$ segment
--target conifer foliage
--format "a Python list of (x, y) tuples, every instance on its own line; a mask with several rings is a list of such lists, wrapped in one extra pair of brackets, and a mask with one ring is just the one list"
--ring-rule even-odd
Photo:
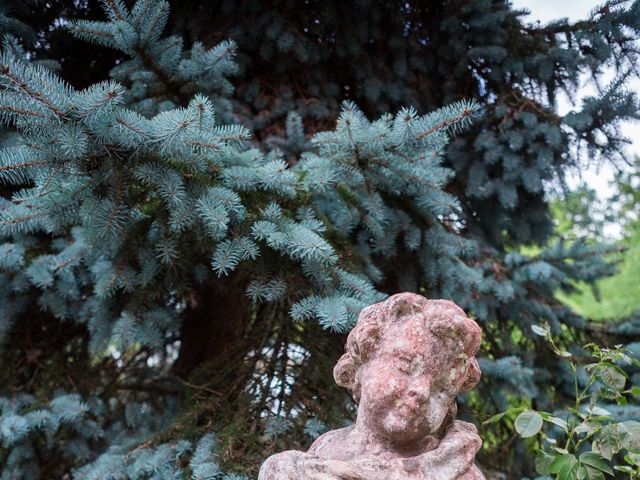
[[(561, 398), (570, 376), (550, 375), (529, 326), (547, 321), (553, 331), (589, 336), (589, 323), (553, 299), (556, 289), (571, 290), (573, 281), (593, 281), (614, 271), (602, 256), (609, 247), (584, 243), (548, 242), (549, 224), (543, 184), (568, 164), (567, 142), (577, 139), (603, 155), (620, 146), (614, 128), (618, 120), (635, 114), (635, 101), (619, 81), (562, 119), (536, 95), (542, 87), (550, 102), (558, 89), (573, 87), (580, 69), (599, 68), (613, 58), (621, 69), (633, 59), (640, 7), (637, 2), (616, 2), (581, 24), (557, 23), (534, 32), (547, 50), (531, 57), (526, 43), (514, 54), (506, 37), (493, 35), (496, 24), (523, 28), (522, 39), (535, 40), (505, 3), (496, 1), (442, 2), (449, 18), (428, 41), (416, 40), (411, 3), (376, 8), (396, 8), (403, 15), (410, 65), (394, 65), (399, 76), (412, 69), (406, 84), (372, 75), (350, 99), (316, 76), (328, 50), (318, 50), (293, 26), (286, 27), (277, 8), (266, 11), (249, 34), (241, 24), (217, 44), (185, 43), (180, 35), (165, 35), (171, 7), (165, 0), (103, 0), (104, 20), (69, 20), (67, 31), (78, 39), (118, 51), (120, 58), (105, 80), (81, 90), (63, 80), (64, 67), (46, 60), (18, 20), (6, 22), (0, 65), (0, 120), (4, 126), (0, 156), (0, 353), (0, 461), (2, 478), (146, 478), (239, 479), (254, 474), (269, 449), (311, 439), (352, 412), (354, 403), (331, 387), (330, 368), (361, 308), (400, 290), (455, 300), (484, 326), (483, 390), (489, 403), (473, 397), (461, 400), (482, 415), (504, 408), (515, 393), (550, 403)], [(470, 60), (479, 90), (423, 102), (415, 87), (416, 74), (467, 75)], [(285, 79), (276, 100), (264, 96), (253, 52), (259, 45), (263, 62), (274, 58)], [(303, 96), (317, 97), (313, 103), (295, 97), (285, 82), (296, 61), (319, 67), (317, 73), (302, 75)], [(313, 25), (334, 21), (336, 12), (309, 2), (308, 26), (321, 44), (332, 42)], [(468, 41), (482, 44), (467, 51), (447, 48), (447, 40)], [(520, 254), (519, 245), (534, 240), (542, 246), (539, 255)], [(235, 20), (244, 6), (224, 5), (227, 19)], [(429, 60), (432, 55), (454, 55), (438, 69)], [(502, 81), (518, 87), (496, 96)], [(292, 48), (297, 58), (281, 62), (276, 50), (290, 55)], [(251, 37), (265, 28), (265, 42)], [(345, 58), (340, 41), (333, 54)], [(635, 332), (609, 332), (625, 339)], [(359, 55), (355, 43), (347, 58)]]

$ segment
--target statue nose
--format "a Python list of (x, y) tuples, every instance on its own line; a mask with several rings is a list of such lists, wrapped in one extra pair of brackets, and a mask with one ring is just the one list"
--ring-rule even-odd
[(414, 398), (419, 400), (424, 399), (428, 397), (430, 393), (430, 383), (423, 380), (418, 380), (410, 383), (407, 394), (410, 398)]

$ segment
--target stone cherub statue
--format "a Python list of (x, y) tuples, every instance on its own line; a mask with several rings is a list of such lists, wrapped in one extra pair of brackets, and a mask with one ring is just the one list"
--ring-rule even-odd
[(334, 378), (339, 385), (351, 389), (358, 406), (356, 423), (348, 427), (327, 432), (316, 440), (307, 452), (287, 451), (269, 457), (261, 467), (258, 480), (483, 480), (484, 476), (474, 464), (474, 458), (482, 443), (473, 424), (456, 420), (456, 394), (473, 388), (481, 376), (475, 356), (480, 346), (481, 334), (480, 327), (452, 302), (444, 300), (429, 300), (417, 294), (402, 293), (364, 309), (347, 340), (345, 353), (334, 368)]

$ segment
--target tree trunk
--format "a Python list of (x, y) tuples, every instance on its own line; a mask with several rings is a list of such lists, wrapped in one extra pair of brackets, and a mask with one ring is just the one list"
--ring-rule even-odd
[(240, 347), (249, 319), (251, 304), (245, 293), (246, 283), (243, 277), (234, 276), (209, 283), (203, 288), (196, 291), (184, 314), (181, 335), (181, 344), (179, 357), (173, 367), (173, 372), (181, 378), (186, 378), (196, 368), (203, 363), (231, 357), (234, 350)]

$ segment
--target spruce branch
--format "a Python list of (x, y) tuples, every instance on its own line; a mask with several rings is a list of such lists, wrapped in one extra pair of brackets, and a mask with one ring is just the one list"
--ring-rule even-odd
[(50, 163), (46, 160), (34, 160), (32, 161), (26, 161), (19, 163), (12, 164), (6, 165), (0, 165), (0, 172), (16, 170), (20, 170), (36, 166), (44, 166)]
[(0, 111), (5, 111), (12, 114), (28, 116), (39, 118), (47, 118), (43, 114), (29, 110), (13, 106), (7, 105), (0, 105)]
[(116, 20), (121, 21), (125, 21), (126, 10), (123, 4), (118, 0), (102, 0), (103, 5), (107, 8), (107, 13), (111, 16)]
[(85, 36), (90, 38), (91, 35), (101, 37), (105, 37), (106, 39), (113, 40), (116, 36), (111, 32), (88, 27), (86, 23), (75, 22), (70, 26), (70, 31), (80, 37)]
[(150, 138), (150, 135), (146, 132), (135, 126), (121, 116), (121, 115), (117, 115), (115, 119), (118, 124), (129, 130), (134, 133), (140, 137), (145, 138)]
[(66, 118), (65, 113), (48, 100), (46, 98), (45, 93), (29, 88), (28, 83), (19, 77), (13, 70), (7, 61), (0, 66), (0, 76), (5, 78), (18, 90), (22, 92), (37, 102), (42, 104), (55, 114), (58, 118)]
[(72, 263), (76, 260), (83, 257), (86, 253), (86, 250), (80, 250), (79, 252), (68, 258), (62, 261), (57, 263), (53, 266), (53, 270), (58, 271), (63, 269), (68, 265)]
[(470, 106), (464, 108), (459, 114), (454, 117), (450, 118), (444, 120), (438, 124), (422, 132), (416, 136), (416, 140), (419, 140), (435, 132), (440, 131), (446, 129), (451, 126), (470, 118), (477, 113), (477, 107)]

